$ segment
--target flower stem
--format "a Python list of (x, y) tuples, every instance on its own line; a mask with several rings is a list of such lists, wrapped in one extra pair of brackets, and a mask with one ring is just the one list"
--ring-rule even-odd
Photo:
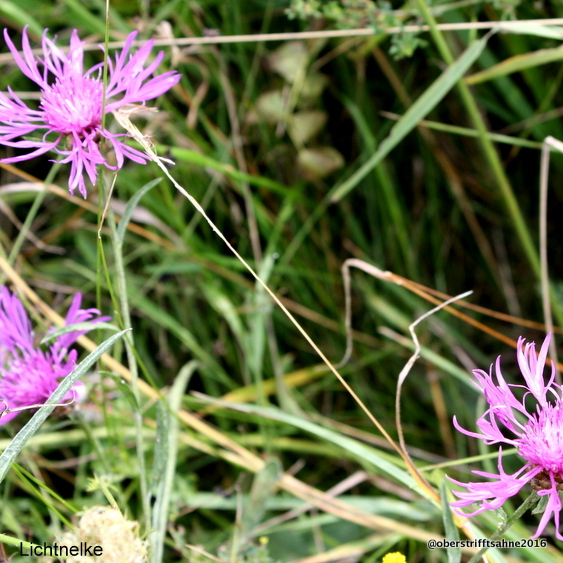
[[(151, 518), (150, 503), (146, 478), (145, 451), (143, 440), (142, 416), (139, 409), (140, 401), (140, 392), (138, 384), (138, 367), (134, 349), (133, 331), (129, 330), (123, 338), (129, 367), (131, 374), (131, 386), (133, 394), (136, 400), (137, 407), (133, 412), (136, 432), (136, 445), (143, 513), (146, 525), (150, 527)], [(119, 308), (123, 329), (132, 329), (130, 312), (128, 300), (126, 274), (123, 259), (123, 244), (117, 232), (117, 224), (110, 202), (107, 206), (106, 216), (108, 221), (114, 254), (114, 261), (117, 297), (119, 301)], [(104, 176), (102, 191), (106, 201), (110, 196), (110, 184), (107, 172)]]
[[(514, 522), (520, 518), (525, 512), (535, 504), (536, 504), (539, 498), (536, 491), (533, 491), (527, 498), (506, 521), (489, 539), (491, 541), (498, 539), (502, 534), (512, 526)], [(476, 563), (489, 548), (488, 547), (484, 547), (471, 558), (468, 563)]]

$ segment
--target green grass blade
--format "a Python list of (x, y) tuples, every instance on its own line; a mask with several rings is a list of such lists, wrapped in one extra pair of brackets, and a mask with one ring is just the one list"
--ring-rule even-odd
[[(441, 485), (440, 490), (442, 505), (442, 512), (446, 539), (450, 541), (455, 541), (459, 540), (459, 533), (457, 527), (454, 522), (450, 506), (449, 505), (447, 497), (447, 489), (445, 479), (443, 479)], [(461, 559), (461, 549), (458, 547), (448, 547), (447, 550), (448, 563), (460, 563)]]
[(112, 324), (103, 322), (97, 323), (92, 323), (92, 320), (87, 322), (79, 323), (68, 325), (49, 333), (42, 338), (40, 344), (44, 344), (55, 339), (56, 339), (65, 334), (78, 331), (84, 331), (88, 332), (92, 330), (101, 330), (103, 329), (115, 332), (119, 331), (119, 328)]
[(563, 28), (555, 26), (548, 26), (536, 23), (521, 21), (520, 22), (514, 21), (509, 22), (500, 22), (498, 28), (499, 29), (507, 33), (513, 33), (538, 36), (541, 37), (563, 40)]
[(425, 496), (425, 492), (421, 490), (410, 475), (399, 466), (389, 461), (378, 454), (375, 449), (308, 420), (284, 412), (278, 409), (253, 405), (244, 405), (231, 403), (197, 393), (193, 394), (200, 399), (211, 404), (216, 404), (245, 413), (254, 414), (294, 426), (312, 434), (346, 450), (355, 456), (373, 465), (388, 475), (412, 489), (420, 492)]
[(168, 440), (170, 428), (170, 415), (165, 405), (162, 400), (158, 400), (156, 404), (156, 417), (157, 429), (156, 438), (154, 446), (154, 457), (151, 475), (149, 492), (155, 497), (161, 485), (168, 457)]
[(29, 31), (40, 37), (42, 36), (44, 29), (32, 15), (27, 11), (18, 6), (18, 3), (5, 0), (0, 2), (0, 13), (9, 20), (12, 20), (22, 26), (29, 26)]
[[(170, 416), (167, 410), (164, 414), (167, 418), (166, 435), (156, 436), (166, 444), (166, 461), (156, 488), (157, 492), (152, 514), (152, 524), (153, 530), (150, 535), (153, 552), (151, 562), (158, 563), (162, 561), (164, 550), (164, 542), (167, 530), (170, 499), (176, 468), (179, 424), (177, 416)], [(168, 399), (170, 409), (174, 414), (180, 409), (185, 390), (193, 373), (197, 367), (197, 362), (193, 361), (185, 365), (180, 371), (171, 388)], [(155, 448), (155, 456), (158, 454)]]
[(338, 201), (348, 194), (373, 168), (403, 140), (405, 136), (413, 130), (417, 125), (444, 97), (456, 84), (482, 53), (488, 41), (488, 35), (483, 38), (471, 44), (469, 48), (428, 88), (406, 112), (400, 120), (395, 124), (387, 138), (383, 140), (375, 154), (366, 162), (347, 180), (331, 192), (330, 197), (332, 202)]
[(544, 49), (529, 53), (513, 56), (492, 67), (469, 76), (466, 79), (466, 83), (470, 85), (479, 84), (503, 76), (553, 62), (559, 61), (563, 59), (563, 46), (552, 49)]
[[(203, 168), (210, 168), (238, 181), (247, 182), (252, 185), (264, 188), (270, 191), (287, 196), (294, 196), (293, 192), (285, 186), (268, 178), (261, 176), (257, 176), (236, 170), (232, 165), (226, 164), (208, 156), (186, 149), (179, 147), (169, 147), (170, 155), (176, 160), (197, 165)], [(168, 148), (156, 145), (156, 149), (160, 152), (164, 151)]]
[(75, 0), (62, 0), (68, 9), (73, 15), (74, 25), (78, 25), (83, 26), (92, 33), (96, 33), (103, 37), (105, 36), (105, 24), (103, 18), (98, 17), (88, 10), (82, 3)]
[[(480, 134), (475, 129), (471, 128), (433, 121), (423, 120), (419, 122), (419, 127), (426, 127), (430, 129), (468, 137), (478, 138)], [(540, 142), (532, 141), (509, 135), (487, 132), (486, 136), (492, 141), (508, 145), (541, 150), (543, 145)], [(391, 118), (399, 117), (400, 116), (393, 114), (385, 114)], [(550, 146), (550, 150), (555, 153), (559, 151)]]
[(123, 244), (125, 233), (133, 212), (141, 198), (151, 189), (157, 185), (162, 181), (162, 178), (158, 178), (146, 184), (135, 193), (128, 202), (126, 206), (121, 220), (117, 228), (117, 237), (120, 244)]

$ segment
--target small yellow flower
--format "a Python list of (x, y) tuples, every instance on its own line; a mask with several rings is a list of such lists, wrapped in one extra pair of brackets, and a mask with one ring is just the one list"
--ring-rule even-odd
[(406, 563), (406, 559), (404, 555), (402, 553), (398, 552), (393, 552), (395, 553), (389, 553), (384, 556), (382, 560), (382, 563)]

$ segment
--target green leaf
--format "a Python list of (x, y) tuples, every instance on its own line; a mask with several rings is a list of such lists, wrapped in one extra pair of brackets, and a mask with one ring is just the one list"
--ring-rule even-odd
[[(88, 3), (77, 0), (63, 0), (68, 10), (68, 21), (72, 22), (72, 26), (77, 27), (84, 27), (91, 33), (95, 33), (105, 37), (105, 18), (101, 17), (104, 10), (104, 4), (99, 4), (100, 12), (89, 10)], [(118, 11), (111, 7), (109, 8), (109, 21), (111, 21), (112, 29), (117, 29), (126, 33), (131, 31), (131, 26), (120, 16)]]
[(320, 146), (307, 149), (301, 149), (298, 154), (297, 161), (307, 177), (321, 179), (331, 174), (338, 169), (343, 167), (345, 162), (344, 158), (341, 153), (332, 147), (324, 146)]
[(540, 37), (550, 38), (554, 39), (563, 40), (563, 28), (555, 26), (548, 26), (532, 22), (520, 21), (518, 22), (514, 21), (500, 22), (498, 28), (502, 32), (518, 34), (534, 35)]
[(199, 166), (203, 168), (210, 168), (218, 171), (226, 176), (242, 182), (247, 182), (251, 185), (257, 186), (282, 195), (290, 197), (294, 196), (293, 191), (285, 186), (268, 178), (245, 173), (235, 169), (232, 165), (224, 163), (210, 157), (182, 147), (165, 147), (157, 145), (157, 150), (165, 150), (169, 149), (172, 158)]
[(133, 392), (130, 384), (124, 380), (121, 376), (105, 371), (100, 371), (100, 375), (106, 376), (112, 379), (118, 388), (118, 389), (123, 395), (131, 406), (134, 412), (139, 412), (139, 405), (134, 393)]
[(141, 198), (151, 189), (161, 182), (163, 178), (158, 178), (149, 182), (137, 191), (135, 193), (128, 202), (126, 206), (120, 222), (117, 229), (117, 236), (119, 244), (123, 245), (124, 236), (134, 210)]
[(156, 418), (157, 426), (156, 439), (154, 445), (154, 457), (151, 475), (150, 491), (155, 496), (164, 475), (168, 457), (168, 439), (170, 428), (170, 416), (168, 411), (162, 400), (158, 400), (156, 404)]
[(325, 126), (328, 119), (327, 112), (315, 109), (310, 109), (293, 113), (289, 118), (288, 123), (288, 133), (296, 146), (301, 146), (307, 143), (322, 131)]
[(63, 1), (67, 8), (72, 14), (71, 18), (75, 25), (83, 26), (91, 33), (96, 33), (103, 37), (105, 34), (105, 27), (104, 20), (89, 11), (87, 7), (83, 5), (83, 3), (76, 0), (63, 0)]
[(254, 528), (262, 521), (267, 508), (268, 501), (274, 496), (282, 471), (280, 462), (274, 458), (267, 461), (263, 468), (255, 475), (249, 496), (243, 507), (241, 523), (241, 530), (242, 536), (241, 543), (245, 544), (252, 535)]
[[(169, 518), (169, 510), (170, 498), (176, 470), (179, 422), (176, 413), (180, 409), (186, 388), (193, 373), (199, 364), (195, 361), (191, 361), (181, 369), (173, 384), (168, 396), (168, 405), (171, 412), (165, 411), (166, 421), (166, 432), (164, 425), (161, 425), (163, 432), (157, 434), (157, 441), (160, 437), (162, 444), (162, 449), (166, 448), (166, 462), (160, 474), (160, 478), (156, 484), (156, 496), (152, 516), (152, 531), (149, 535), (149, 540), (152, 546), (152, 554), (151, 563), (161, 563), (163, 556), (164, 544)], [(155, 447), (155, 457), (159, 453)], [(170, 417), (170, 412), (175, 415)]]
[(30, 27), (28, 31), (39, 37), (42, 36), (44, 29), (33, 16), (30, 12), (23, 9), (15, 2), (5, 0), (0, 2), (0, 12), (6, 19), (14, 21), (23, 27), (26, 25)]
[(287, 114), (286, 104), (282, 90), (275, 90), (261, 94), (258, 98), (255, 105), (258, 116), (268, 123), (273, 125), (280, 121), (285, 121)]
[(547, 505), (550, 499), (550, 495), (544, 495), (540, 497), (539, 496), (539, 501), (537, 505), (533, 508), (532, 513), (533, 514), (542, 514), (546, 511)]
[(487, 69), (467, 77), (466, 84), (473, 85), (481, 83), (524, 70), (553, 62), (559, 61), (563, 59), (563, 46), (552, 49), (544, 49), (524, 54), (511, 57)]
[(426, 494), (415, 482), (408, 472), (401, 468), (400, 464), (395, 464), (377, 453), (376, 449), (368, 446), (315, 423), (309, 420), (303, 419), (272, 407), (263, 407), (255, 405), (244, 405), (232, 403), (194, 392), (193, 395), (204, 402), (223, 406), (238, 411), (257, 415), (294, 426), (319, 437), (349, 452), (355, 456), (373, 465), (384, 473), (426, 496)]
[(355, 173), (342, 184), (334, 189), (329, 197), (332, 202), (339, 201), (358, 185), (360, 181), (372, 171), (418, 124), (445, 96), (455, 85), (481, 54), (485, 48), (489, 35), (486, 35), (483, 39), (473, 42), (467, 50), (425, 91), (394, 126), (387, 137), (383, 140), (378, 149)]
[(110, 323), (101, 322), (97, 323), (92, 323), (92, 320), (87, 322), (77, 323), (60, 328), (45, 335), (39, 344), (44, 344), (61, 336), (72, 332), (81, 331), (86, 331), (88, 332), (92, 330), (103, 329), (110, 330), (115, 332), (120, 331), (118, 327)]
[(282, 76), (288, 83), (292, 84), (301, 76), (308, 61), (308, 56), (306, 44), (302, 41), (288, 41), (283, 44), (268, 56), (268, 63), (270, 68)]
[[(447, 497), (448, 491), (446, 485), (446, 479), (444, 478), (441, 483), (440, 491), (442, 504), (442, 510), (445, 533), (445, 537), (450, 541), (455, 541), (459, 540), (459, 532), (454, 522), (451, 509)], [(445, 550), (447, 551), (448, 563), (460, 563), (461, 559), (461, 547), (449, 547)]]

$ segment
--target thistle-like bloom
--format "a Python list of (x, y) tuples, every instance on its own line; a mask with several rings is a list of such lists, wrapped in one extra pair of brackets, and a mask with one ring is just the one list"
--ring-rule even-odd
[[(555, 370), (553, 365), (549, 379), (545, 384), (544, 370), (551, 337), (550, 333), (545, 339), (538, 356), (535, 350), (535, 343), (525, 343), (524, 338), (520, 337), (517, 344), (517, 356), (518, 364), (526, 385), (507, 384), (501, 372), (499, 356), (495, 366), (496, 383), (493, 379), (493, 364), (488, 374), (482, 370), (474, 370), (475, 384), (483, 393), (489, 405), (488, 410), (476, 421), (481, 434), (462, 429), (454, 418), (455, 428), (465, 434), (482, 440), (487, 445), (506, 444), (517, 448), (524, 465), (511, 476), (505, 472), (502, 463), (502, 448), (499, 448), (498, 467), (499, 475), (475, 470), (474, 474), (495, 480), (490, 482), (473, 482), (465, 484), (451, 479), (455, 484), (465, 487), (467, 491), (452, 491), (460, 499), (451, 504), (456, 508), (465, 507), (473, 503), (481, 503), (480, 507), (471, 514), (458, 513), (465, 516), (472, 516), (488, 509), (497, 509), (510, 497), (514, 496), (527, 484), (541, 496), (548, 496), (547, 504), (534, 538), (539, 537), (553, 516), (557, 539), (563, 541), (559, 528), (562, 505), (559, 493), (563, 488), (563, 388), (554, 382)], [(524, 390), (522, 398), (518, 399), (512, 392), (512, 388), (520, 388)]]
[[(113, 134), (102, 126), (102, 111), (107, 114), (129, 104), (143, 104), (167, 91), (179, 81), (181, 75), (172, 71), (150, 78), (164, 56), (162, 52), (145, 68), (153, 46), (153, 40), (147, 41), (133, 56), (128, 53), (138, 32), (131, 33), (126, 39), (122, 52), (115, 55), (115, 61), (108, 57), (108, 76), (104, 107), (103, 62), (83, 71), (83, 44), (75, 29), (72, 33), (69, 51), (67, 55), (44, 33), (42, 40), (43, 57), (35, 57), (32, 52), (25, 28), (22, 36), (23, 58), (4, 29), (5, 40), (23, 74), (39, 85), (42, 92), (39, 109), (31, 109), (8, 87), (9, 96), (0, 92), (0, 144), (34, 150), (24, 155), (3, 159), (2, 162), (11, 163), (29, 159), (53, 150), (64, 157), (59, 162), (72, 163), (68, 186), (72, 194), (77, 187), (82, 196), (87, 196), (84, 172), (94, 185), (97, 178), (97, 165), (103, 165), (113, 170), (120, 169), (126, 157), (138, 163), (145, 164), (148, 158), (145, 154), (128, 146), (118, 139), (128, 134)], [(106, 148), (111, 148), (115, 154), (115, 165), (109, 164), (99, 147), (104, 138)], [(41, 140), (13, 140), (28, 134), (41, 134)]]
[[(77, 351), (68, 349), (85, 331), (75, 331), (64, 334), (53, 340), (49, 346), (40, 348), (34, 341), (34, 335), (28, 315), (18, 297), (5, 287), (1, 287), (0, 295), (0, 408), (20, 409), (44, 403), (58, 387), (62, 378), (66, 377), (76, 366)], [(82, 294), (77, 293), (67, 313), (65, 325), (87, 322), (95, 323), (111, 319), (109, 317), (100, 317), (100, 312), (96, 309), (81, 309)], [(80, 399), (84, 397), (85, 391), (83, 382), (76, 382), (68, 394), (64, 397), (63, 402), (69, 401), (76, 397)], [(12, 420), (20, 411), (6, 413), (0, 417), (0, 425)]]

